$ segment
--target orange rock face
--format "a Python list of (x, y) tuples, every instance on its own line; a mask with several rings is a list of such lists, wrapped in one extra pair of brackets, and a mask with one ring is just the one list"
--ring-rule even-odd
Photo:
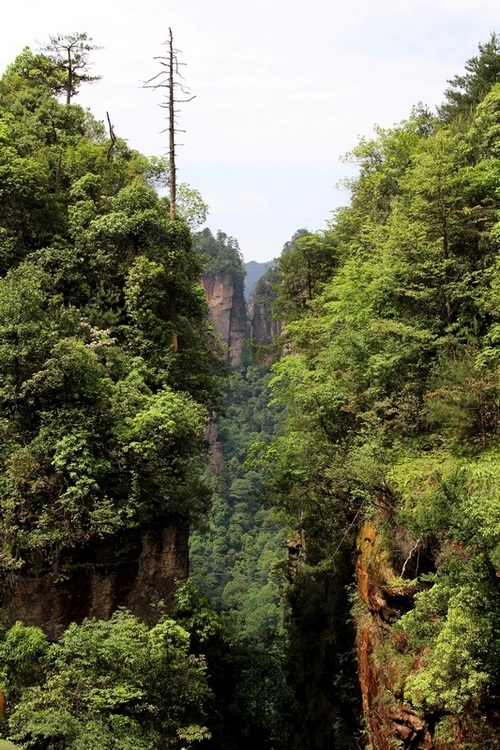
[(242, 364), (242, 356), (247, 334), (247, 319), (243, 288), (238, 288), (234, 283), (232, 275), (228, 273), (223, 274), (207, 275), (202, 280), (208, 302), (210, 319), (214, 326), (215, 331), (223, 344), (228, 364), (237, 366)]
[(404, 704), (402, 697), (402, 682), (404, 678), (397, 657), (398, 647), (402, 647), (388, 620), (397, 616), (400, 603), (404, 598), (413, 596), (411, 587), (396, 589), (390, 583), (395, 577), (380, 546), (376, 528), (370, 523), (362, 528), (358, 538), (357, 582), (359, 595), (365, 607), (364, 613), (357, 616), (357, 647), (358, 671), (362, 695), (363, 708), (372, 750), (386, 750), (395, 746), (410, 750), (435, 750), (428, 722), (409, 706)]

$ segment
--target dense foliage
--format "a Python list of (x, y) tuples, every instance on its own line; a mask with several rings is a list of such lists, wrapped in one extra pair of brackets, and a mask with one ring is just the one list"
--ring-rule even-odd
[(0, 482), (0, 543), (2, 568), (17, 568), (36, 553), (54, 557), (61, 549), (177, 515), (190, 519), (206, 506), (208, 493), (200, 478), (199, 457), (203, 442), (203, 430), (214, 404), (213, 348), (206, 318), (206, 305), (200, 281), (201, 266), (184, 221), (170, 222), (167, 203), (151, 186), (159, 166), (128, 147), (124, 141), (107, 138), (103, 127), (84, 108), (58, 102), (61, 70), (54, 58), (25, 49), (0, 80), (0, 267), (0, 416), (3, 470)]
[[(210, 491), (203, 477), (206, 427), (218, 403), (217, 356), (200, 279), (203, 267), (185, 220), (170, 221), (168, 202), (154, 190), (165, 170), (163, 161), (142, 156), (72, 101), (80, 84), (94, 78), (87, 75), (87, 53), (92, 49), (85, 35), (53, 38), (47, 55), (25, 49), (0, 79), (0, 445), (2, 468), (0, 479), (0, 572), (3, 594), (15, 576), (43, 574), (63, 582), (74, 550), (91, 550), (95, 547), (115, 549), (128, 533), (189, 523), (207, 509)], [(70, 626), (58, 642), (50, 643), (40, 629), (19, 624), (2, 624), (0, 698), (7, 698), (2, 734), (31, 748), (186, 748), (209, 737), (204, 708), (210, 695), (204, 656), (192, 653), (190, 633), (160, 611), (151, 619), (159, 621), (151, 628), (125, 610), (118, 610), (108, 622), (89, 620)], [(73, 42), (71, 72), (55, 47)]]
[(98, 750), (156, 750), (161, 747), (183, 750), (193, 747), (216, 747), (222, 750), (250, 750), (256, 746), (276, 750), (288, 747), (286, 721), (292, 701), (280, 667), (281, 652), (275, 646), (258, 649), (240, 636), (232, 624), (215, 611), (189, 582), (178, 587), (170, 614), (162, 613), (158, 623), (150, 628), (125, 610), (118, 610), (109, 621), (87, 620), (70, 626), (57, 643), (50, 643), (39, 628), (26, 626), (19, 622), (9, 629), (2, 628), (0, 644), (1, 683), (9, 708), (3, 730), (20, 747), (53, 750), (80, 750), (90, 746)]
[(276, 404), (269, 405), (270, 395), (267, 387), (270, 377), (263, 366), (249, 363), (239, 369), (234, 369), (229, 379), (224, 410), (218, 421), (218, 432), (216, 450), (220, 458), (213, 505), (208, 518), (208, 527), (194, 533), (191, 538), (191, 578), (198, 587), (209, 595), (214, 606), (227, 610), (239, 611), (241, 634), (249, 638), (262, 637), (268, 631), (281, 631), (282, 611), (279, 592), (281, 585), (287, 530), (272, 510), (261, 505), (264, 487), (264, 478), (249, 460), (249, 448), (256, 442), (267, 444), (279, 433), (282, 408)]
[[(374, 655), (397, 675), (397, 699), (426, 722), (435, 740), (461, 750), (496, 749), (500, 683), (500, 444), (500, 146), (500, 48), (495, 34), (451, 83), (437, 116), (418, 105), (405, 122), (360, 141), (348, 157), (360, 165), (349, 206), (337, 211), (327, 231), (315, 235), (299, 229), (262, 286), (285, 325), (281, 360), (274, 365), (269, 404), (269, 376), (260, 365), (247, 363), (232, 375), (218, 433), (223, 462), (207, 531), (194, 533), (192, 547), (194, 577), (219, 607), (233, 614), (217, 614), (191, 586), (183, 586), (169, 615), (161, 607), (151, 628), (121, 609), (109, 621), (85, 620), (51, 644), (39, 628), (3, 623), (0, 642), (0, 697), (8, 697), (2, 733), (27, 748), (54, 750), (188, 748), (195, 743), (230, 750), (248, 747), (353, 750), (361, 743), (353, 651), (355, 630), (369, 617), (384, 630), (380, 641), (391, 656)], [(0, 572), (4, 581), (37, 562), (52, 565), (68, 550), (108, 541), (132, 529), (156, 528), (174, 518), (190, 523), (207, 509), (210, 483), (203, 471), (204, 429), (220, 404), (214, 370), (216, 358), (200, 277), (204, 261), (210, 274), (231, 274), (242, 289), (244, 272), (237, 242), (223, 233), (199, 232), (193, 249), (188, 220), (170, 221), (167, 201), (153, 189), (164, 180), (164, 162), (139, 155), (71, 101), (87, 76), (88, 39), (79, 35), (83, 72), (72, 79), (57, 55), (23, 51), (0, 80)], [(352, 593), (356, 536), (362, 525), (377, 527), (399, 605), (373, 617)], [(267, 496), (295, 528), (286, 565), (282, 561), (284, 526), (257, 502), (266, 485)], [(289, 579), (285, 596), (273, 577), (280, 568)], [(284, 596), (288, 647), (285, 651), (280, 600)]]
[[(87, 72), (89, 41), (85, 35), (53, 37), (46, 55), (25, 49), (0, 80), (0, 272), (0, 415), (2, 470), (0, 481), (0, 563), (3, 580), (51, 566), (58, 581), (69, 575), (64, 563), (75, 549), (111, 546), (127, 532), (192, 522), (207, 510), (210, 488), (204, 469), (205, 429), (219, 403), (217, 346), (207, 320), (201, 273), (230, 273), (242, 289), (244, 271), (237, 242), (222, 233), (190, 235), (207, 207), (189, 187), (180, 191), (181, 220), (170, 221), (168, 201), (154, 190), (165, 186), (166, 161), (140, 155), (72, 101), (81, 83), (96, 79)], [(250, 376), (234, 374), (237, 406), (229, 407), (221, 431), (236, 431), (222, 440), (232, 446), (224, 481), (233, 500), (216, 497), (215, 514), (233, 514), (231, 552), (235, 559), (228, 578), (241, 588), (215, 602), (226, 608), (249, 593), (249, 608), (241, 621), (220, 617), (191, 587), (181, 587), (169, 615), (159, 608), (150, 627), (123, 608), (108, 621), (89, 619), (71, 626), (52, 644), (39, 628), (4, 621), (0, 640), (2, 733), (23, 747), (77, 750), (81, 748), (187, 748), (202, 742), (231, 750), (257, 746), (277, 749), (286, 746), (289, 695), (283, 671), (276, 586), (269, 573), (283, 550), (284, 527), (258, 506), (253, 493), (263, 486), (256, 473), (243, 468), (245, 450), (258, 433), (270, 435), (275, 417), (266, 411), (263, 370), (249, 368)], [(247, 433), (246, 417), (255, 421), (255, 432)], [(71, 71), (60, 51), (68, 45)]]
[(302, 281), (294, 276), (287, 252), (280, 261), (277, 305), (287, 318), (286, 337), (293, 351), (275, 366), (274, 388), (277, 398), (287, 405), (288, 431), (263, 453), (274, 474), (268, 488), (306, 533), (309, 564), (320, 570), (347, 565), (360, 523), (373, 520), (384, 531), (393, 566), (406, 578), (408, 591), (418, 590), (412, 610), (399, 620), (402, 668), (407, 670), (402, 689), (404, 701), (431, 716), (436, 735), (469, 748), (495, 747), (497, 740), (484, 717), (494, 718), (493, 699), (500, 689), (500, 662), (498, 657), (500, 504), (498, 499), (500, 404), (499, 355), (499, 156), (500, 99), (498, 39), (494, 36), (467, 65), (468, 75), (454, 79), (438, 118), (418, 106), (407, 120), (389, 130), (377, 129), (375, 138), (361, 141), (349, 157), (359, 163), (360, 176), (351, 182), (351, 205), (338, 211), (327, 232), (316, 239), (317, 246), (330, 250), (330, 263), (314, 277), (309, 274), (310, 264), (297, 262), (314, 243), (307, 235), (294, 238), (295, 267), (303, 267)]
[(9, 717), (10, 737), (24, 746), (76, 749), (91, 746), (95, 748), (130, 748), (153, 750), (159, 746), (178, 748), (210, 736), (208, 729), (195, 721), (204, 719), (201, 707), (209, 695), (204, 660), (189, 653), (190, 640), (188, 632), (170, 618), (162, 618), (156, 626), (149, 628), (125, 611), (117, 611), (110, 621), (86, 621), (81, 625), (71, 625), (58, 643), (49, 644), (41, 630), (18, 623), (7, 632), (0, 646), (3, 685), (14, 708)]

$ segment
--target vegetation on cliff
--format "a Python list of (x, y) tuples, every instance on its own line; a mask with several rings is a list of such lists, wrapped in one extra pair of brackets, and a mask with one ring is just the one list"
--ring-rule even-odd
[[(0, 646), (0, 695), (8, 700), (1, 734), (36, 750), (187, 748), (196, 744), (230, 750), (248, 747), (353, 750), (366, 739), (372, 748), (486, 750), (498, 747), (500, 572), (500, 261), (500, 43), (494, 33), (450, 86), (436, 116), (419, 104), (405, 121), (359, 142), (348, 157), (359, 165), (349, 206), (337, 211), (325, 233), (298, 231), (261, 287), (285, 324), (282, 356), (273, 369), (269, 407), (269, 376), (260, 365), (247, 363), (233, 375), (219, 429), (225, 460), (207, 533), (193, 536), (193, 559), (200, 584), (231, 617), (215, 612), (190, 584), (179, 589), (174, 603), (158, 602), (151, 627), (121, 608), (107, 621), (82, 618), (52, 644), (40, 629), (2, 618)], [(169, 219), (168, 204), (152, 187), (163, 180), (164, 164), (135, 152), (72, 101), (79, 84), (53, 56), (24, 50), (0, 80), (0, 574), (3, 594), (23, 575), (65, 582), (74, 550), (129, 544), (128, 533), (195, 521), (207, 508), (211, 489), (203, 464), (204, 430), (220, 404), (215, 343), (200, 282), (204, 257), (212, 274), (230, 274), (243, 290), (243, 268), (236, 240), (204, 229), (193, 241), (186, 221)], [(278, 562), (284, 527), (254, 499), (265, 491), (296, 531), (288, 542), (289, 562)], [(285, 598), (288, 647), (284, 650), (273, 568), (289, 578)], [(356, 683), (359, 668), (367, 737), (359, 734), (360, 698)]]
[[(85, 76), (72, 77), (56, 57), (25, 49), (0, 80), (0, 416), (2, 472), (0, 478), (0, 572), (3, 600), (11, 606), (23, 575), (32, 587), (45, 576), (49, 593), (74, 573), (74, 560), (92, 576), (100, 573), (92, 549), (114, 549), (116, 570), (131, 544), (131, 533), (153, 532), (170, 524), (187, 525), (207, 509), (210, 493), (203, 475), (204, 431), (219, 400), (216, 350), (201, 282), (202, 265), (185, 221), (169, 219), (168, 202), (154, 190), (164, 166), (134, 151), (72, 100)], [(117, 612), (109, 622), (91, 620), (70, 626), (59, 642), (50, 645), (40, 629), (3, 623), (1, 696), (7, 695), (4, 733), (29, 747), (186, 747), (210, 733), (203, 726), (203, 707), (209, 695), (204, 659), (190, 653), (190, 634), (159, 610), (148, 618), (159, 622), (151, 629), (128, 612)], [(79, 579), (82, 612), (87, 585)], [(70, 91), (65, 104), (58, 100), (59, 92)], [(82, 547), (87, 550), (85, 561), (77, 557)], [(56, 604), (50, 600), (46, 617)], [(128, 585), (121, 570), (123, 590)]]
[[(287, 408), (287, 433), (263, 453), (274, 472), (268, 488), (306, 533), (309, 564), (333, 576), (352, 556), (356, 532), (366, 520), (376, 523), (394, 573), (389, 585), (372, 561), (371, 589), (380, 589), (379, 604), (368, 595), (371, 622), (384, 632), (386, 658), (382, 660), (367, 718), (369, 737), (376, 750), (398, 741), (402, 747), (429, 747), (419, 742), (440, 740), (440, 747), (497, 747), (496, 721), (500, 674), (498, 654), (500, 504), (498, 499), (499, 377), (499, 150), (500, 96), (498, 39), (494, 34), (467, 65), (467, 75), (454, 79), (437, 117), (419, 104), (405, 121), (388, 130), (379, 128), (372, 140), (362, 139), (348, 157), (359, 165), (359, 176), (351, 182), (352, 203), (337, 212), (326, 233), (316, 238), (317, 248), (329, 248), (328, 265), (305, 263), (298, 294), (289, 293), (297, 281), (285, 254), (280, 262), (276, 304), (289, 321), (285, 333), (293, 352), (275, 365), (274, 394)], [(427, 729), (410, 728), (398, 713), (397, 701), (425, 719)], [(315, 244), (308, 236), (299, 239), (301, 253)], [(392, 684), (388, 665), (400, 672)], [(387, 716), (387, 734), (379, 734)]]
[(194, 235), (194, 245), (197, 251), (205, 261), (205, 274), (212, 275), (220, 275), (229, 274), (239, 291), (243, 291), (245, 276), (245, 270), (243, 262), (243, 257), (240, 250), (238, 242), (235, 238), (230, 237), (220, 230), (216, 233), (215, 238), (209, 228), (206, 228)]
[[(0, 162), (2, 166), (0, 332), (2, 458), (4, 465), (0, 490), (1, 559), (4, 569), (23, 566), (25, 559), (39, 552), (52, 558), (63, 548), (179, 514), (189, 518), (205, 507), (207, 495), (196, 467), (208, 413), (214, 406), (213, 356), (197, 253), (192, 250), (189, 230), (182, 221), (170, 221), (166, 203), (149, 184), (151, 163), (120, 140), (107, 139), (102, 126), (79, 106), (58, 103), (51, 81), (51, 59), (25, 50), (7, 71), (1, 81)], [(174, 353), (170, 343), (175, 328), (180, 350)]]
[[(241, 415), (221, 428), (239, 433), (228, 438), (235, 456), (228, 474), (233, 499), (245, 508), (246, 543), (235, 540), (243, 526), (233, 528), (235, 555), (246, 568), (254, 603), (248, 607), (247, 632), (215, 612), (191, 586), (179, 587), (174, 601), (146, 601), (146, 622), (122, 607), (108, 620), (88, 619), (89, 577), (101, 587), (123, 592), (139, 568), (155, 565), (151, 557), (138, 563), (130, 551), (136, 543), (170, 525), (185, 528), (207, 511), (212, 489), (206, 473), (206, 429), (220, 405), (220, 349), (208, 320), (201, 273), (229, 274), (243, 295), (244, 271), (237, 242), (220, 232), (214, 238), (208, 230), (191, 237), (189, 212), (172, 222), (167, 201), (154, 190), (165, 183), (167, 166), (163, 159), (145, 158), (72, 101), (85, 77), (72, 78), (56, 56), (24, 50), (0, 80), (0, 378), (1, 475), (0, 480), (0, 570), (3, 604), (11, 606), (22, 584), (27, 598), (42, 581), (48, 599), (46, 617), (29, 616), (47, 631), (50, 617), (66, 622), (64, 586), (79, 604), (74, 623), (57, 639), (32, 624), (13, 623), (5, 605), (0, 618), (0, 663), (1, 733), (24, 747), (75, 750), (79, 748), (187, 748), (200, 743), (226, 749), (286, 746), (289, 695), (281, 668), (282, 650), (277, 640), (257, 640), (279, 621), (275, 586), (267, 580), (285, 532), (253, 499), (256, 472), (243, 469), (243, 453), (255, 434), (246, 435), (244, 395), (254, 388), (254, 421), (270, 422), (261, 388), (239, 381)], [(63, 591), (61, 611), (53, 596), (55, 586)], [(255, 522), (264, 528), (250, 545)], [(103, 573), (103, 565), (115, 572), (116, 581)], [(253, 376), (258, 385), (264, 374), (258, 367)], [(237, 591), (222, 604), (235, 605)], [(86, 35), (77, 35), (90, 51)], [(70, 93), (63, 105), (57, 96)]]

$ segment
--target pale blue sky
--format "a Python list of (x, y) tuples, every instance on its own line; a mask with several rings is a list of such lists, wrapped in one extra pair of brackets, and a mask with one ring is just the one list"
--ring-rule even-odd
[(61, 0), (20, 0), (11, 4), (0, 29), (0, 67), (2, 71), (26, 45), (34, 48), (51, 34), (86, 31), (105, 49), (95, 53), (95, 70), (104, 80), (83, 89), (78, 100), (102, 120), (108, 110), (118, 135), (148, 155), (166, 153), (166, 134), (159, 134), (164, 125), (156, 94), (142, 89), (140, 83), (158, 71), (153, 56), (162, 54), (170, 25), (182, 54), (186, 79), (196, 99), (182, 108), (179, 127), (186, 129), (178, 155), (179, 179), (198, 189), (211, 207), (208, 224), (214, 232), (219, 228), (238, 239), (246, 260), (268, 260), (276, 256), (295, 230), (303, 226), (313, 230), (324, 228), (332, 210), (348, 201), (348, 194), (335, 186), (351, 170), (338, 158), (355, 145), (359, 135), (370, 136), (375, 123), (388, 128), (408, 115), (412, 105), (420, 101), (432, 107), (440, 103), (447, 79), (463, 71), (463, 63), (477, 52), (477, 42), (487, 40), (492, 30), (500, 30), (500, 7), (497, 0), (309, 0), (147, 0), (88, 0), (74, 4)]

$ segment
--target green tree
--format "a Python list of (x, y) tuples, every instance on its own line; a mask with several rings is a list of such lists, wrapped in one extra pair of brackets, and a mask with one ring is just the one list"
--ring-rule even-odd
[(302, 314), (312, 300), (319, 295), (324, 285), (331, 277), (337, 264), (336, 252), (329, 240), (329, 235), (312, 234), (303, 229), (296, 231), (290, 242), (286, 243), (277, 264), (274, 291), (276, 296), (273, 304), (276, 311), (283, 321), (289, 321)]
[[(0, 312), (0, 414), (3, 436), (0, 500), (1, 558), (4, 570), (29, 564), (35, 559), (56, 560), (62, 552), (145, 524), (164, 523), (173, 516), (185, 523), (207, 507), (208, 491), (201, 478), (204, 428), (217, 401), (216, 356), (200, 279), (202, 266), (191, 244), (190, 230), (182, 220), (170, 221), (167, 200), (160, 197), (148, 182), (158, 166), (117, 139), (109, 141), (102, 126), (80, 107), (57, 102), (58, 86), (65, 84), (71, 96), (88, 76), (89, 40), (85, 34), (53, 38), (53, 55), (34, 55), (26, 49), (8, 69), (0, 82), (0, 168), (2, 177), (0, 216), (0, 260), (2, 268)], [(58, 57), (65, 48), (71, 72)], [(175, 334), (178, 352), (170, 345)]]
[[(70, 627), (58, 643), (48, 645), (40, 630), (25, 627), (19, 622), (9, 631), (0, 647), (3, 658), (3, 684), (9, 695), (8, 725), (10, 737), (24, 746), (44, 745), (76, 750), (89, 744), (97, 748), (138, 748), (150, 750), (157, 747), (182, 748), (209, 737), (204, 721), (204, 705), (210, 694), (206, 681), (204, 659), (189, 654), (189, 634), (171, 619), (164, 618), (151, 629), (125, 611), (117, 611), (109, 622), (91, 620)], [(35, 671), (28, 677), (20, 673), (20, 665), (29, 660)]]
[(446, 121), (465, 119), (466, 122), (471, 116), (475, 107), (482, 101), (494, 84), (499, 82), (500, 74), (500, 40), (494, 31), (486, 43), (478, 45), (479, 55), (470, 58), (465, 64), (466, 73), (462, 75), (457, 75), (449, 81), (451, 87), (445, 91), (446, 101), (440, 108), (439, 113), (441, 118)]
[(81, 83), (89, 83), (100, 80), (100, 76), (94, 76), (90, 75), (89, 53), (100, 48), (92, 44), (92, 39), (85, 33), (75, 33), (71, 34), (51, 36), (49, 44), (44, 49), (56, 69), (61, 71), (63, 80), (62, 87), (65, 93), (67, 106), (71, 103), (72, 98), (77, 94)]
[[(390, 601), (393, 584), (409, 599), (380, 611), (365, 593), (366, 610), (355, 609), (359, 627), (379, 629), (379, 617), (386, 617), (387, 634), (402, 613), (398, 656), (374, 638), (373, 666), (383, 674), (379, 660), (400, 670), (399, 688), (391, 684), (392, 671), (384, 684), (429, 717), (437, 739), (452, 738), (461, 747), (495, 747), (494, 726), (488, 702), (498, 689), (497, 633), (498, 603), (494, 582), (498, 565), (496, 479), (498, 468), (498, 210), (496, 134), (498, 123), (495, 57), (497, 40), (493, 37), (470, 67), (470, 77), (457, 81), (456, 107), (438, 121), (419, 108), (407, 120), (389, 131), (378, 129), (373, 141), (362, 140), (351, 154), (360, 166), (359, 176), (351, 183), (351, 204), (337, 212), (329, 228), (328, 241), (336, 262), (317, 292), (308, 293), (302, 268), (289, 269), (291, 284), (297, 283), (305, 303), (289, 317), (285, 332), (289, 353), (275, 365), (271, 388), (286, 410), (285, 433), (260, 451), (268, 471), (268, 494), (297, 528), (296, 565), (291, 572), (289, 631), (295, 640), (294, 654), (306, 653), (308, 634), (300, 629), (310, 597), (314, 623), (314, 580), (327, 619), (328, 602), (333, 600), (341, 623), (349, 620), (349, 607), (341, 574), (349, 564), (357, 533), (363, 523), (376, 524), (394, 571), (394, 583), (388, 585), (383, 560), (372, 560), (368, 584), (381, 587)], [(313, 670), (308, 684), (295, 688), (306, 696), (320, 673)], [(380, 717), (368, 714), (374, 735), (380, 728)], [(301, 746), (310, 741), (304, 730)], [(419, 592), (412, 607), (412, 592)]]

